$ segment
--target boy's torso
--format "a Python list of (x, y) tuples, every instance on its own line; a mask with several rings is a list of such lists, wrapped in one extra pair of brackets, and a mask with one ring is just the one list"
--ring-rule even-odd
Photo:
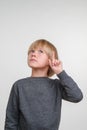
[(19, 102), (20, 120), (20, 130), (24, 130), (26, 127), (26, 130), (54, 130), (58, 129), (58, 125), (60, 120), (61, 102), (61, 95), (60, 90), (58, 86), (58, 81), (56, 84), (56, 80), (51, 79), (47, 78), (30, 78), (32, 77), (21, 80), (17, 83), (18, 85), (17, 84), (19, 95)]

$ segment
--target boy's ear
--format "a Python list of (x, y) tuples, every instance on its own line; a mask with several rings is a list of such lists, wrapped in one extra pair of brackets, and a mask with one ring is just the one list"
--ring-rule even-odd
[(52, 59), (55, 59), (55, 52), (52, 52)]
[(48, 61), (50, 67), (51, 65), (52, 60), (50, 59)]

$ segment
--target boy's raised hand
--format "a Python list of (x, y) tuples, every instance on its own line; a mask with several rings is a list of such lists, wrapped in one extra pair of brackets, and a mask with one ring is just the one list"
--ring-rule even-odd
[(51, 68), (54, 72), (56, 74), (58, 74), (62, 72), (63, 70), (62, 62), (59, 60), (55, 59), (55, 54), (53, 52), (52, 59), (49, 59), (49, 64)]

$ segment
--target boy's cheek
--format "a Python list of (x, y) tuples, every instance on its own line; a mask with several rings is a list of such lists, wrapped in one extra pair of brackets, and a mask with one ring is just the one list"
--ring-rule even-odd
[(29, 57), (27, 57), (27, 62), (28, 66), (30, 66), (29, 61)]

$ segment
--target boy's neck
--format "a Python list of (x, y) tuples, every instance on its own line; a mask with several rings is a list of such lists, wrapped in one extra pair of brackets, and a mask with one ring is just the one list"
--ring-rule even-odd
[(47, 70), (41, 69), (32, 69), (32, 73), (31, 76), (34, 77), (48, 77), (47, 74)]

